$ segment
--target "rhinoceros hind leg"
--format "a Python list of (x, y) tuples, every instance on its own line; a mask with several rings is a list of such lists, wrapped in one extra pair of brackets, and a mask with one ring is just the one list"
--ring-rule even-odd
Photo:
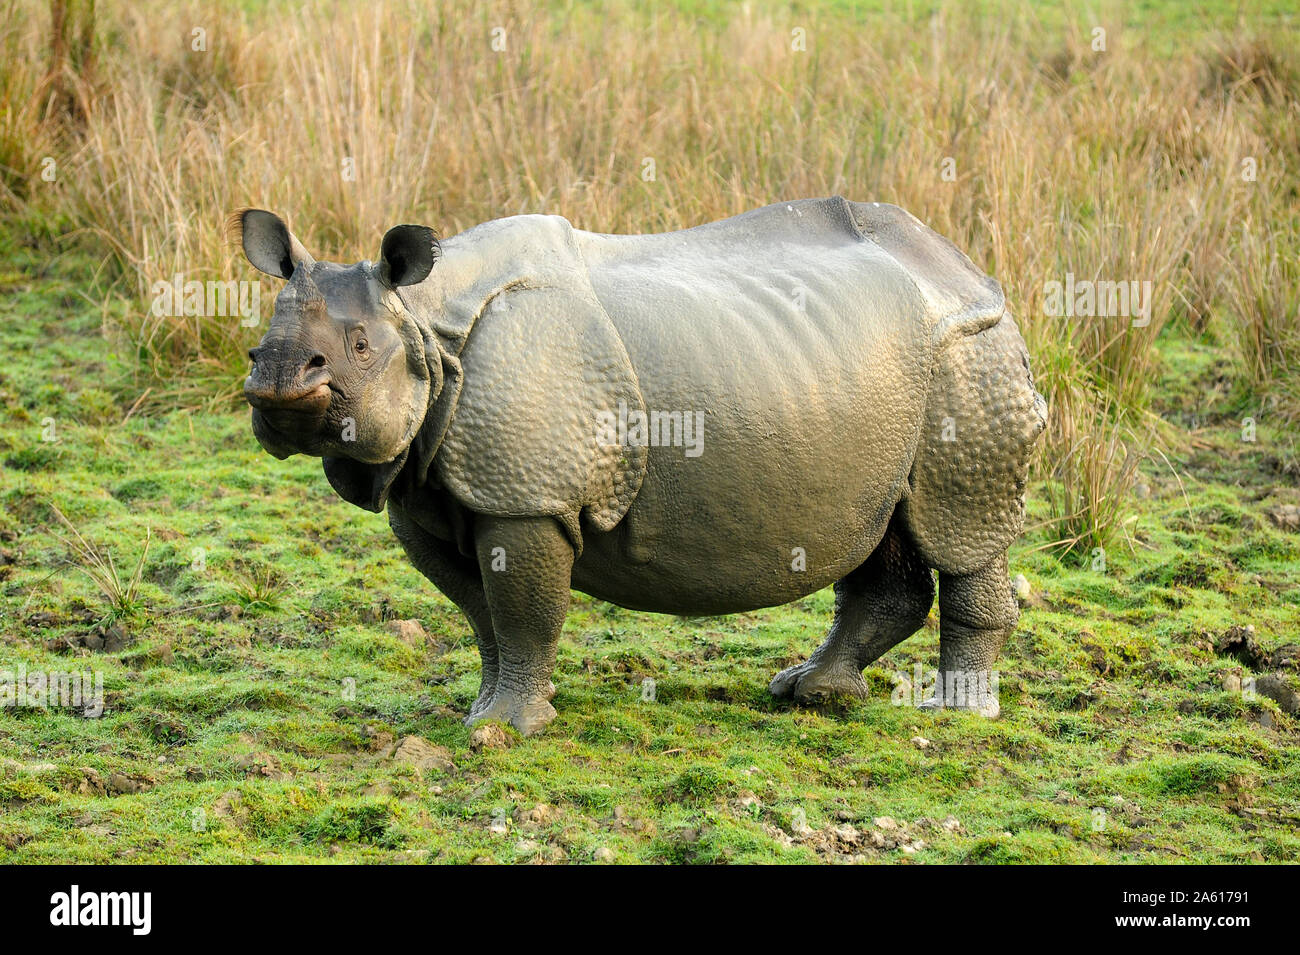
[(906, 535), (894, 522), (867, 561), (835, 584), (836, 602), (835, 616), (827, 638), (804, 663), (782, 670), (772, 681), (768, 689), (777, 698), (790, 698), (800, 703), (812, 703), (836, 696), (865, 697), (868, 691), (861, 670), (897, 644), (917, 631), (924, 623), (934, 600), (934, 577)]
[(940, 574), (940, 658), (935, 696), (924, 704), (928, 709), (945, 707), (971, 710), (995, 718), (1001, 710), (998, 700), (998, 676), (994, 666), (999, 650), (1018, 622), (1019, 609), (1009, 582), (1007, 555), (1003, 553), (975, 573), (963, 575)]
[(480, 651), (481, 663), (481, 683), (478, 698), (470, 709), (471, 715), (489, 703), (495, 692), (498, 669), (498, 651), (492, 619), (477, 562), (461, 554), (454, 543), (437, 538), (419, 526), (394, 502), (390, 501), (388, 510), (390, 525), (413, 565), (462, 611), (469, 622)]
[(475, 545), (497, 642), (498, 672), (492, 698), (470, 713), (468, 725), (491, 719), (509, 723), (526, 736), (540, 730), (557, 715), (550, 702), (556, 691), (551, 679), (555, 665), (557, 645), (569, 604), (573, 548), (557, 522), (551, 518), (498, 518), (479, 516), (475, 526)]

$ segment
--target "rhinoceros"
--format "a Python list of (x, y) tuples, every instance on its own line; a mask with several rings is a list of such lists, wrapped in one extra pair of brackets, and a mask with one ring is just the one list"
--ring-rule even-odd
[(552, 721), (557, 644), (573, 589), (633, 610), (693, 616), (739, 612), (791, 602), (833, 584), (836, 610), (826, 639), (806, 660), (775, 675), (769, 692), (802, 703), (867, 695), (863, 668), (924, 625), (939, 581), (940, 674), (966, 679), (972, 693), (937, 693), (923, 705), (955, 705), (997, 715), (996, 692), (985, 679), (1019, 614), (1008, 580), (1007, 548), (1022, 530), (1027, 463), (1046, 421), (1046, 404), (1034, 387), (1026, 348), (998, 285), (948, 241), (898, 207), (834, 197), (774, 204), (720, 221), (665, 234), (615, 235), (581, 231), (559, 216), (520, 215), (487, 222), (442, 242), (428, 226), (398, 225), (384, 234), (378, 259), (347, 266), (314, 260), (277, 215), (249, 208), (230, 221), (252, 266), (286, 281), (244, 387), (256, 438), (273, 456), (318, 455), (329, 483), (345, 501), (387, 517), (410, 561), (467, 616), (482, 656), (482, 685), (466, 721), (501, 720), (528, 735)]

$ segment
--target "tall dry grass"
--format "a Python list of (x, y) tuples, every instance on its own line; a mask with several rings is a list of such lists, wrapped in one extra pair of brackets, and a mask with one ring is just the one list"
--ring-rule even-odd
[[(373, 257), (382, 232), (395, 222), (422, 221), (450, 234), (487, 218), (526, 212), (558, 212), (587, 230), (639, 232), (681, 228), (784, 198), (832, 194), (899, 203), (948, 236), (1005, 284), (1054, 414), (1038, 476), (1049, 478), (1062, 547), (1110, 540), (1133, 472), (1127, 452), (1149, 404), (1157, 357), (1152, 344), (1170, 322), (1232, 342), (1253, 388), (1295, 396), (1295, 328), (1296, 202), (1300, 87), (1287, 36), (1223, 35), (1168, 56), (1150, 54), (1146, 38), (1110, 29), (1107, 52), (1093, 51), (1085, 13), (1048, 33), (1034, 6), (1008, 0), (1006, 18), (979, 18), (959, 2), (940, 2), (927, 22), (880, 15), (860, 23), (834, 12), (758, 13), (744, 4), (724, 26), (651, 7), (382, 0), (378, 3), (271, 4), (255, 13), (170, 0), (148, 5), (99, 0), (99, 55), (76, 123), (63, 122), (41, 95), (51, 22), (45, 6), (30, 0), (12, 8), (0, 32), (6, 58), (0, 132), (5, 206), (64, 221), (111, 262), (137, 306), (122, 330), (140, 355), (140, 390), (153, 386), (152, 402), (215, 403), (235, 394), (248, 345), (261, 334), (231, 318), (153, 316), (145, 306), (157, 280), (248, 278), (251, 272), (227, 244), (221, 225), (230, 209), (251, 204), (281, 211), (315, 254), (340, 260)], [(1043, 313), (1046, 281), (1076, 279), (1151, 282), (1155, 301), (1149, 324), (1135, 328), (1129, 317), (1052, 317)], [(36, 161), (50, 152), (59, 158), (59, 181), (33, 187)], [(793, 50), (793, 28), (806, 30), (806, 51)], [(1255, 181), (1241, 176), (1246, 158), (1256, 161)], [(205, 31), (206, 50), (192, 49), (196, 28)], [(504, 30), (505, 50), (491, 47), (495, 28)], [(647, 157), (656, 163), (653, 182), (642, 178)]]

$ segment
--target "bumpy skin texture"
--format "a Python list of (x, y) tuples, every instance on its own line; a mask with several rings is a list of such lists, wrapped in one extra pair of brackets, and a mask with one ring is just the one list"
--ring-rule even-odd
[[(345, 499), (372, 510), (389, 509), (390, 525), (416, 567), (467, 614), (483, 656), (483, 685), (468, 720), (503, 719), (527, 734), (553, 719), (551, 673), (571, 587), (633, 609), (688, 614), (732, 612), (787, 602), (834, 583), (837, 609), (827, 639), (807, 661), (775, 676), (770, 692), (802, 702), (866, 693), (861, 670), (924, 624), (939, 579), (941, 670), (987, 674), (1017, 617), (1007, 576), (1006, 549), (1021, 529), (1027, 462), (1045, 423), (1045, 404), (1033, 387), (1025, 348), (998, 287), (952, 245), (898, 208), (833, 198), (779, 204), (675, 234), (616, 237), (580, 232), (558, 217), (523, 216), (486, 223), (429, 250), (419, 227), (398, 227), (386, 237), (380, 263), (343, 268), (314, 262), (274, 217), (262, 212), (244, 220), (244, 244), (254, 265), (292, 280), (298, 291), (277, 312), (246, 390), (262, 418), (257, 436), (274, 453), (323, 453), (330, 482)], [(602, 414), (694, 414), (702, 427), (701, 454), (670, 445), (611, 444), (597, 432)], [(388, 358), (367, 358), (385, 384), (377, 391), (344, 345), (364, 333)], [(368, 422), (353, 452), (332, 433), (342, 420)], [(955, 703), (994, 715), (997, 695), (986, 692)], [(407, 350), (404, 379), (394, 353), (399, 339)], [(325, 309), (300, 305), (319, 292)], [(408, 412), (423, 401), (423, 422)]]
[(911, 529), (928, 564), (943, 573), (967, 574), (979, 569), (1007, 549), (1023, 528), (1026, 456), (1045, 426), (1046, 405), (1034, 388), (1023, 341), (1010, 316), (1005, 314), (997, 324), (976, 334), (955, 339), (941, 350), (929, 391), (924, 425), (910, 480), (910, 495), (899, 505), (902, 518)]

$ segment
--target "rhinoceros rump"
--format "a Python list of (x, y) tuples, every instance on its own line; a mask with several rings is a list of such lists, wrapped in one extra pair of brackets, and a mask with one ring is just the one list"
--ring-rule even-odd
[[(257, 438), (270, 453), (321, 455), (328, 480), (343, 499), (374, 512), (388, 508), (391, 527), (415, 566), (466, 613), (480, 647), (484, 678), (468, 722), (501, 718), (530, 733), (554, 718), (552, 672), (571, 587), (631, 609), (684, 614), (727, 613), (786, 603), (834, 583), (837, 605), (828, 637), (806, 662), (777, 674), (770, 692), (804, 702), (836, 694), (865, 695), (862, 669), (921, 626), (934, 600), (934, 570), (939, 576), (941, 674), (982, 688), (1018, 612), (1007, 581), (1007, 548), (1021, 530), (1027, 459), (1045, 424), (1045, 404), (1033, 387), (1026, 350), (999, 287), (946, 240), (897, 207), (832, 198), (778, 204), (682, 232), (619, 237), (578, 231), (560, 217), (528, 215), (488, 222), (440, 244), (427, 227), (398, 225), (384, 237), (379, 263), (317, 264), (274, 214), (248, 209), (231, 219), (253, 266), (287, 280), (245, 386)], [(960, 705), (996, 714), (996, 694), (983, 689), (957, 699), (938, 693), (932, 705)]]

